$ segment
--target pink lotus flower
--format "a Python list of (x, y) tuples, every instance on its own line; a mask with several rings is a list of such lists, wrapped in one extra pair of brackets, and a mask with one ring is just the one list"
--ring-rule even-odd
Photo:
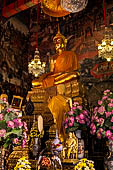
[(65, 120), (65, 123), (68, 123), (68, 119), (69, 121), (68, 116)]
[(4, 117), (2, 113), (0, 115), (0, 120), (3, 120), (3, 116)]
[(94, 110), (93, 114), (96, 114), (98, 110), (98, 107), (95, 107)]
[(6, 130), (5, 129), (1, 129), (0, 132), (0, 137), (4, 137), (6, 133)]
[(103, 106), (99, 107), (98, 112), (101, 114), (103, 114), (105, 110), (105, 108), (106, 107)]
[(72, 110), (75, 110), (76, 109), (75, 105), (73, 108), (72, 106)]
[(101, 99), (104, 100), (105, 100), (109, 97), (107, 96), (105, 96)]
[(111, 112), (105, 112), (106, 116), (107, 119), (111, 114)]
[(111, 91), (108, 89), (104, 91), (104, 93), (105, 95)]
[(67, 124), (65, 124), (65, 128), (68, 128)]
[(110, 121), (113, 122), (113, 116)]
[(111, 109), (113, 107), (113, 103), (109, 103), (108, 105)]
[(68, 112), (69, 115), (73, 115), (74, 111), (72, 110)]
[(88, 112), (85, 110), (83, 110), (83, 114), (87, 116), (88, 116)]
[(72, 105), (76, 106), (80, 104), (78, 102), (73, 102), (75, 103)]
[(75, 122), (71, 122), (68, 124), (70, 128), (71, 127), (72, 127), (74, 123)]
[(22, 123), (21, 119), (17, 118), (18, 119), (14, 119), (13, 122), (15, 122), (15, 127), (17, 127), (21, 128), (23, 125), (23, 121)]
[(77, 106), (78, 109), (82, 110), (82, 106)]
[(90, 129), (96, 129), (96, 127), (94, 123), (91, 123), (90, 127), (92, 128)]
[(18, 144), (19, 141), (18, 138), (14, 138), (13, 142), (14, 144)]
[(84, 119), (86, 117), (81, 113), (79, 117), (81, 118), (79, 119)]
[(72, 123), (74, 123), (74, 117), (72, 116), (69, 118)]
[(105, 133), (105, 136), (109, 138), (112, 136), (112, 132), (109, 130), (108, 129)]
[(113, 103), (113, 99), (110, 99), (111, 103)]
[(86, 121), (82, 120), (77, 121), (81, 124), (85, 124), (85, 122)]
[(102, 103), (101, 99), (100, 101), (99, 99), (98, 104), (101, 105)]
[(99, 122), (98, 120), (99, 125), (103, 125), (104, 121), (104, 119), (103, 118), (99, 118)]
[(8, 127), (12, 128), (13, 130), (14, 128), (14, 122), (12, 121), (7, 121)]

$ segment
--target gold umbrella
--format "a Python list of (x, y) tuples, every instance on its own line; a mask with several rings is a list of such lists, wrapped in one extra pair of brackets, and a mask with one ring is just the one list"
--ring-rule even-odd
[(42, 9), (44, 13), (50, 16), (57, 17), (62, 17), (67, 15), (71, 13), (62, 8), (60, 4), (61, 2), (60, 1), (62, 0), (42, 0), (41, 4), (42, 2)]

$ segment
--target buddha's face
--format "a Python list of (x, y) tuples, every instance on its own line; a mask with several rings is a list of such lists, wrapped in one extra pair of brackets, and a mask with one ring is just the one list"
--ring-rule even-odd
[(73, 133), (69, 132), (69, 138), (72, 138), (72, 134)]
[(64, 51), (64, 43), (62, 39), (60, 38), (59, 37), (56, 41), (56, 52), (58, 53)]

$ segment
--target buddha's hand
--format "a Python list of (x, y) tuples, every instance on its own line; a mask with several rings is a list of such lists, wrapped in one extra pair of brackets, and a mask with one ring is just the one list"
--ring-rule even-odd
[(71, 109), (72, 111), (72, 99), (70, 98), (68, 98), (68, 101)]

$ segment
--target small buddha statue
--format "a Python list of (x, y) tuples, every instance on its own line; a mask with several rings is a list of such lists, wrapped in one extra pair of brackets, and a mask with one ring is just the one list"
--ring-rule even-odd
[(73, 79), (77, 79), (78, 73), (76, 71), (78, 68), (78, 63), (77, 58), (74, 52), (72, 51), (66, 51), (66, 48), (67, 40), (60, 32), (59, 26), (58, 28), (58, 32), (54, 38), (53, 40), (56, 46), (56, 53), (55, 55), (51, 57), (50, 62), (50, 73), (46, 74), (44, 74), (38, 79), (33, 80), (32, 83), (33, 87), (44, 88), (46, 88), (57, 85), (64, 82), (69, 81)]
[[(71, 159), (69, 158), (71, 158), (71, 154), (72, 154), (72, 158), (75, 159), (75, 157), (77, 160), (78, 148), (78, 138), (73, 134), (75, 133), (69, 132), (68, 137), (65, 143), (65, 145), (63, 149), (63, 158)], [(75, 153), (76, 154), (76, 158), (75, 155)]]

